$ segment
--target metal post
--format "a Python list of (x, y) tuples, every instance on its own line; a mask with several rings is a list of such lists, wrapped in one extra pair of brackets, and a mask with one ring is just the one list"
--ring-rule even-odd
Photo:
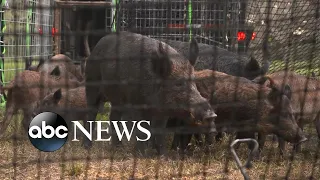
[[(1, 25), (0, 23), (1, 29), (1, 34), (0, 38), (1, 42), (0, 41), (1, 46), (0, 51), (1, 49), (1, 54), (0, 59), (1, 57), (0, 70), (1, 71), (0, 76), (1, 86), (5, 85), (4, 84), (4, 77), (5, 79), (4, 72), (4, 63), (5, 45), (3, 41), (4, 39), (4, 32), (6, 28), (5, 22), (4, 19), (4, 13), (6, 2), (6, 0), (2, 0), (1, 5), (0, 15), (1, 21)], [(7, 99), (5, 94), (2, 94), (1, 97), (0, 102), (1, 102), (0, 106), (3, 107), (4, 107), (6, 103), (6, 99)]]

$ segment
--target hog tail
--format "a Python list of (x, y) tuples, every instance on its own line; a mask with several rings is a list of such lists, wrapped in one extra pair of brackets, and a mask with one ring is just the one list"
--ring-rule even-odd
[(86, 25), (85, 32), (86, 30), (86, 34), (84, 38), (84, 43), (86, 56), (89, 57), (91, 53), (89, 44), (88, 39), (88, 33), (91, 28), (92, 24), (92, 21), (88, 21)]

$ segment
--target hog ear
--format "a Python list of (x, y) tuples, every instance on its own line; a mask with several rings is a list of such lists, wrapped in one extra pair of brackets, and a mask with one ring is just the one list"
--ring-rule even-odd
[(30, 71), (37, 71), (38, 67), (36, 66), (31, 66), (27, 69)]
[(162, 43), (159, 43), (159, 47), (158, 51), (154, 51), (152, 54), (151, 60), (152, 60), (153, 71), (158, 75), (163, 78), (164, 78), (168, 77), (171, 73), (172, 69), (172, 63), (170, 59), (164, 49)]
[(292, 96), (292, 91), (290, 86), (287, 84), (284, 86), (283, 94), (287, 96), (290, 101)]
[(284, 87), (283, 90), (278, 89), (272, 79), (268, 79), (270, 80), (270, 88), (272, 89), (268, 96), (268, 98), (274, 106), (280, 106), (278, 105), (285, 103), (289, 103), (285, 99), (290, 100), (292, 95), (291, 96), (292, 90), (291, 92), (291, 88), (287, 83)]
[(42, 58), (39, 59), (39, 65), (38, 63), (37, 69), (44, 64), (45, 60)]
[(268, 79), (267, 77), (263, 76), (259, 76), (257, 77), (251, 81), (257, 84), (264, 85)]
[(57, 103), (61, 100), (62, 96), (61, 89), (58, 89), (55, 93), (54, 91), (53, 98), (55, 103)]
[(189, 50), (189, 62), (190, 62), (192, 66), (194, 66), (199, 55), (199, 47), (197, 42), (195, 38), (192, 38), (190, 43)]
[(55, 67), (50, 74), (51, 75), (56, 76), (60, 76), (61, 73), (60, 70), (59, 66), (55, 66)]
[(251, 57), (251, 58), (249, 62), (247, 64), (245, 68), (246, 70), (251, 71), (256, 71), (260, 69), (260, 66), (257, 60), (252, 56)]
[(280, 91), (276, 88), (275, 87), (271, 87), (271, 89), (272, 89), (268, 95), (268, 97), (269, 101), (275, 106), (278, 106), (281, 101), (281, 95)]

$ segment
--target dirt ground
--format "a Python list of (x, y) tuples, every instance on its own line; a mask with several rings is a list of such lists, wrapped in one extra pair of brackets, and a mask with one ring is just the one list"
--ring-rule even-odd
[[(224, 138), (223, 142), (214, 144), (207, 153), (197, 148), (193, 148), (185, 157), (179, 156), (177, 152), (169, 151), (169, 155), (165, 158), (159, 158), (154, 156), (155, 152), (150, 150), (148, 158), (135, 157), (129, 143), (125, 147), (112, 150), (107, 142), (96, 142), (90, 151), (88, 151), (81, 147), (81, 141), (77, 142), (68, 142), (62, 148), (55, 152), (48, 153), (39, 151), (33, 147), (26, 135), (19, 134), (23, 138), (19, 140), (12, 138), (12, 133), (7, 133), (6, 138), (2, 138), (0, 144), (0, 179), (43, 179), (47, 180), (52, 179), (196, 179), (220, 179), (241, 180), (243, 177), (234, 160), (231, 156), (228, 139)], [(279, 158), (278, 153), (277, 144), (270, 138), (260, 160), (253, 162), (253, 168), (246, 171), (251, 179), (283, 179), (288, 174), (289, 179), (308, 179), (312, 176), (315, 179), (320, 179), (320, 161), (316, 156), (316, 149), (319, 157), (319, 141), (316, 136), (314, 131), (312, 131), (308, 142), (303, 145), (302, 152), (290, 157), (292, 145), (287, 145), (287, 151), (284, 158)], [(247, 155), (247, 147), (244, 143), (238, 151), (242, 162), (245, 162)], [(16, 131), (20, 133), (21, 129)]]

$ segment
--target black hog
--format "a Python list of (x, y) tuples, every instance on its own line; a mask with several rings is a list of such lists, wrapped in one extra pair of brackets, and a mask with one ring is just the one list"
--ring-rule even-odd
[[(298, 124), (301, 129), (307, 124), (314, 123), (319, 137), (320, 139), (320, 80), (314, 77), (303, 76), (291, 71), (280, 71), (267, 75), (267, 77), (264, 76), (258, 77), (254, 80), (254, 82), (262, 84), (269, 87), (272, 85), (274, 85), (279, 88), (283, 88), (284, 83), (290, 86), (290, 90), (293, 94), (288, 98), (290, 98), (294, 114), (297, 120)], [(279, 144), (281, 154), (285, 149), (285, 145), (284, 141), (280, 137)], [(300, 151), (301, 146), (299, 144), (296, 150)], [(284, 87), (285, 92), (289, 90)], [(266, 137), (258, 137), (264, 139)]]
[[(257, 60), (252, 57), (245, 55), (240, 55), (221, 48), (210, 45), (199, 43), (198, 45), (200, 50), (198, 59), (195, 65), (195, 70), (199, 71), (200, 70), (209, 69), (214, 70), (235, 76), (244, 77), (252, 80), (253, 79), (260, 75), (263, 75), (268, 72), (269, 67), (270, 63), (266, 62), (261, 68)], [(190, 42), (186, 42), (170, 40), (160, 39), (165, 42), (175, 49), (180, 53), (186, 57), (189, 57), (188, 50)]]
[(7, 97), (6, 108), (4, 118), (0, 125), (0, 134), (2, 135), (6, 130), (10, 122), (13, 115), (17, 114), (18, 110), (22, 109), (23, 113), (23, 120), (22, 122), (25, 129), (27, 132), (32, 113), (36, 105), (35, 103), (45, 97), (45, 95), (58, 88), (71, 88), (80, 86), (81, 84), (80, 82), (73, 80), (68, 80), (60, 76), (59, 66), (56, 66), (47, 78), (42, 77), (40, 73), (38, 72), (26, 70), (17, 74), (11, 82), (6, 86), (1, 89), (2, 93), (7, 92)]
[[(155, 139), (157, 147), (156, 148), (159, 154), (165, 153), (164, 138), (160, 133), (164, 130), (168, 117), (173, 115), (190, 118), (190, 111), (196, 119), (203, 120), (211, 125), (211, 132), (215, 132), (214, 123), (215, 114), (208, 101), (201, 96), (194, 83), (184, 80), (194, 77), (194, 70), (193, 66), (198, 55), (198, 48), (197, 43), (194, 39), (191, 43), (189, 61), (174, 49), (162, 42), (142, 35), (128, 32), (122, 32), (118, 33), (112, 33), (104, 37), (98, 42), (88, 58), (85, 71), (86, 77), (86, 92), (88, 108), (93, 108), (88, 117), (90, 120), (95, 119), (101, 98), (105, 96), (111, 103), (111, 108), (110, 121), (121, 119), (121, 111), (117, 107), (128, 105), (137, 112), (137, 119), (151, 120), (151, 130), (156, 130), (152, 135)], [(91, 143), (87, 138), (84, 142), (85, 147), (91, 147)], [(144, 152), (144, 143), (139, 143), (138, 147), (140, 151)]]
[[(198, 89), (203, 97), (210, 100), (212, 106), (218, 115), (215, 122), (219, 132), (226, 130), (232, 132), (242, 132), (244, 133), (257, 132), (263, 135), (271, 134), (275, 134), (292, 143), (300, 143), (306, 141), (307, 139), (298, 125), (293, 115), (293, 111), (291, 103), (288, 97), (290, 97), (290, 92), (287, 94), (283, 94), (279, 89), (274, 86), (270, 87), (263, 87), (245, 78), (232, 76), (220, 72), (209, 70), (195, 71), (195, 81)], [(182, 147), (187, 146), (184, 143)], [(264, 143), (259, 141), (259, 144)], [(184, 141), (189, 142), (190, 140)]]

